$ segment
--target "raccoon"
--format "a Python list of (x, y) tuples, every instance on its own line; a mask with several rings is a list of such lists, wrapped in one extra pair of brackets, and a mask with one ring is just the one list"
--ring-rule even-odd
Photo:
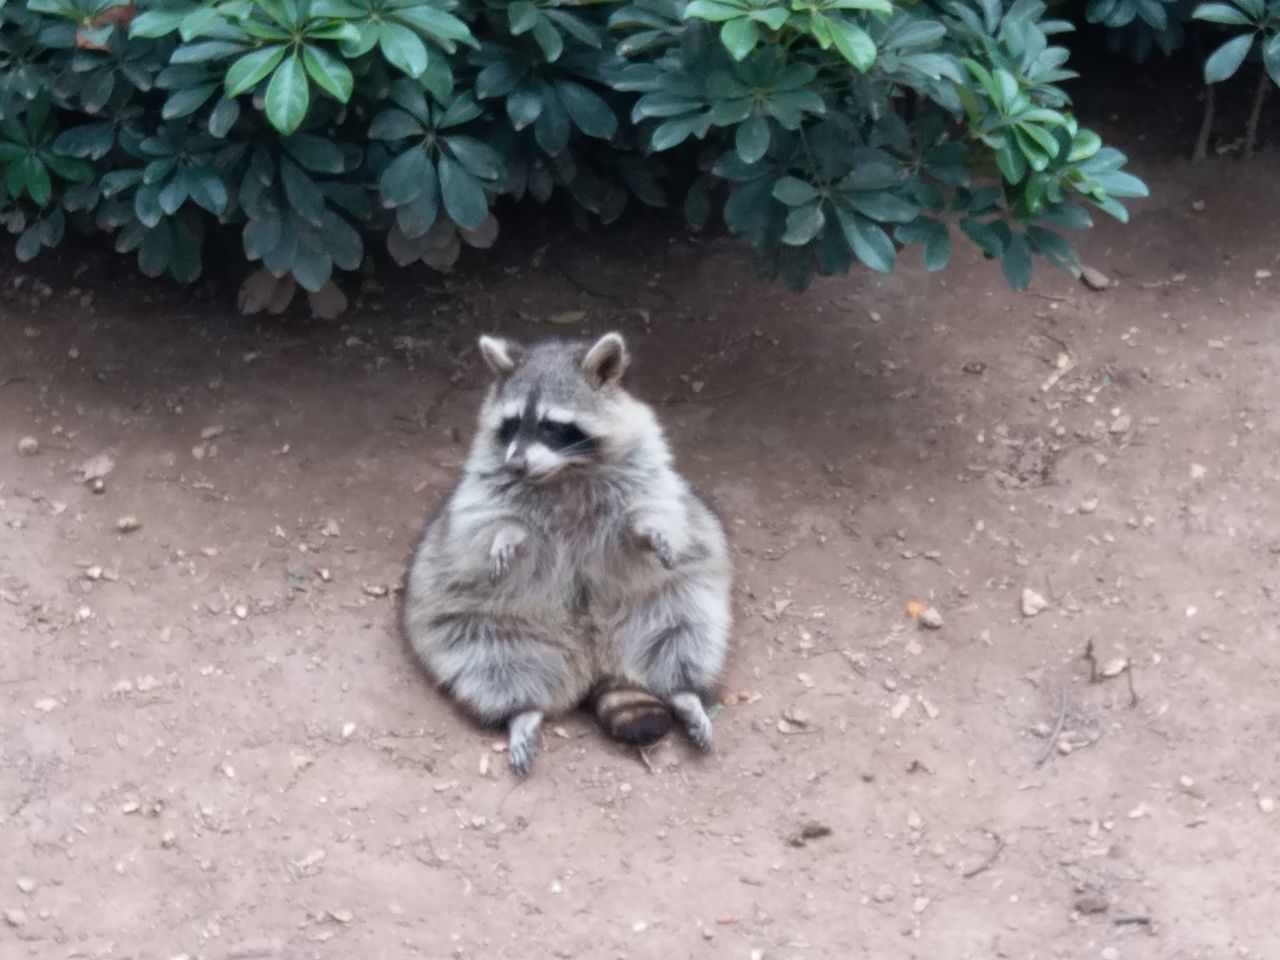
[(482, 722), (507, 726), (510, 764), (518, 773), (527, 773), (537, 752), (543, 718), (589, 704), (609, 736), (641, 746), (662, 738), (677, 720), (697, 746), (711, 751), (714, 733), (703, 702), (718, 680), (726, 657), (730, 622), (731, 564), (724, 530), (715, 515), (679, 475), (656, 415), (621, 384), (630, 359), (623, 337), (612, 332), (594, 342), (550, 340), (523, 347), (509, 340), (481, 336), (478, 349), (495, 377), (480, 408), (477, 431), (460, 480), (438, 514), (428, 522), (409, 564), (402, 615), (407, 642), (434, 678), (462, 706)]

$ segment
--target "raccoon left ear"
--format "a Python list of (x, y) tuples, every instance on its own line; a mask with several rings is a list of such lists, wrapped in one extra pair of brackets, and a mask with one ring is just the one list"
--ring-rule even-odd
[(621, 379), (629, 364), (629, 356), (623, 339), (620, 334), (613, 332), (601, 337), (591, 348), (582, 362), (581, 369), (589, 381), (597, 388), (616, 385)]
[(515, 370), (522, 353), (522, 348), (512, 341), (483, 334), (479, 339), (479, 349), (486, 363), (494, 373), (501, 377), (505, 376)]

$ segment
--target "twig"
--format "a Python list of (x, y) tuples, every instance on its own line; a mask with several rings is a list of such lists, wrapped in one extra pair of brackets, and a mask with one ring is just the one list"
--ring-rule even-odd
[(1153, 920), (1148, 916), (1138, 915), (1132, 916), (1119, 916), (1113, 919), (1113, 924), (1117, 926), (1135, 925), (1136, 926), (1150, 926)]
[(1215, 110), (1215, 101), (1214, 86), (1210, 84), (1205, 84), (1205, 108), (1200, 129), (1193, 150), (1192, 161), (1201, 161), (1207, 159), (1209, 143), (1213, 126)]
[(650, 774), (656, 774), (657, 771), (650, 757), (649, 757), (647, 748), (643, 747), (637, 747), (637, 754)]
[(1089, 682), (1092, 684), (1099, 682), (1099, 675), (1097, 661), (1091, 637), (1087, 642), (1086, 648), (1083, 657), (1089, 664), (1090, 674)]
[(1124, 672), (1126, 677), (1131, 698), (1129, 707), (1133, 708), (1138, 705), (1139, 699), (1135, 689), (1133, 678), (1133, 671), (1132, 662), (1128, 662)]
[(29, 380), (29, 376), (25, 375), (13, 375), (0, 379), (0, 388), (7, 386), (14, 383), (23, 382)]
[(547, 260), (561, 275), (580, 290), (590, 296), (612, 302), (620, 305), (624, 303), (623, 299), (613, 294), (593, 288), (581, 280), (561, 264), (555, 257), (548, 255)]
[(1065, 725), (1068, 706), (1068, 697), (1065, 687), (1061, 693), (1059, 714), (1054, 728), (1049, 738), (1046, 748), (1034, 764), (1037, 768), (1043, 765), (1052, 755), (1056, 748), (1058, 739)]
[(1055, 295), (1040, 293), (1032, 291), (1030, 295), (1047, 301), (1056, 302), (1068, 302), (1072, 299), (1067, 296)]
[(804, 366), (805, 361), (801, 361), (791, 367), (777, 374), (759, 381), (717, 394), (667, 399), (661, 399), (655, 402), (664, 405), (676, 405), (690, 403), (698, 403), (713, 402), (725, 399), (772, 384), (787, 377), (796, 372)]
[(985, 861), (962, 873), (962, 879), (971, 879), (990, 869), (994, 866), (1004, 849), (1006, 844), (1002, 837), (993, 830), (989, 829), (985, 831), (995, 842), (994, 848)]
[(1257, 84), (1246, 128), (1246, 134), (1243, 149), (1243, 157), (1247, 159), (1251, 158), (1254, 152), (1256, 144), (1258, 127), (1261, 116), (1263, 105), (1271, 83), (1268, 71), (1264, 68), (1260, 70)]

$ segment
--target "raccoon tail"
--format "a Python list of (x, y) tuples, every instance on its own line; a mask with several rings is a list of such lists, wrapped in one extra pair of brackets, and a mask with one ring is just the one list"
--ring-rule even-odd
[(616, 678), (609, 678), (598, 684), (592, 694), (592, 707), (602, 727), (611, 738), (630, 745), (647, 746), (665, 737), (673, 725), (673, 717), (669, 707), (652, 693), (640, 685)]

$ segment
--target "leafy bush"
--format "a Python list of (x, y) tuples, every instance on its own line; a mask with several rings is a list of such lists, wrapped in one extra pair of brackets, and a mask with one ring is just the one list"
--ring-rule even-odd
[(856, 262), (889, 271), (903, 245), (920, 245), (929, 271), (947, 265), (956, 230), (1001, 265), (1014, 288), (1027, 285), (1036, 253), (1066, 270), (1078, 270), (1072, 246), (1056, 231), (1091, 226), (1090, 207), (1124, 220), (1124, 198), (1145, 196), (1144, 184), (1123, 169), (1127, 159), (1073, 119), (1061, 83), (1070, 78), (1066, 50), (1050, 41), (1069, 27), (1035, 0), (701, 0), (231, 0), (197, 3), (186, 0), (0, 0), (0, 218), (15, 235), (22, 260), (58, 243), (68, 226), (112, 234), (118, 251), (134, 251), (143, 273), (189, 282), (200, 276), (206, 233), (238, 230), (246, 259), (261, 267), (241, 288), (244, 309), (283, 309), (299, 284), (320, 313), (336, 313), (344, 304), (333, 273), (360, 269), (376, 242), (401, 266), (417, 261), (448, 271), (464, 246), (489, 247), (498, 235), (493, 206), (500, 197), (568, 200), (576, 211), (608, 224), (632, 201), (655, 206), (681, 202), (690, 225), (701, 229), (718, 210), (727, 228), (752, 243), (766, 272), (802, 289), (815, 271), (839, 274)]

